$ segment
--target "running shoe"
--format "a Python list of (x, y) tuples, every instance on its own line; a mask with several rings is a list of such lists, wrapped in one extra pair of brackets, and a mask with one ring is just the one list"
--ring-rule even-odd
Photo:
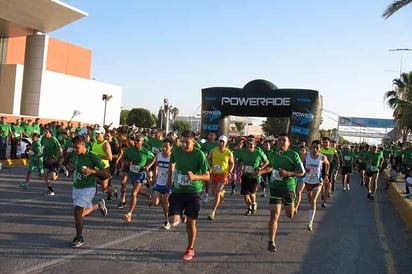
[(322, 208), (326, 208), (326, 202), (323, 202), (321, 205)]
[(276, 252), (277, 250), (276, 245), (274, 241), (268, 241), (268, 245), (267, 250), (270, 252)]
[(255, 204), (252, 204), (251, 213), (252, 215), (256, 214), (257, 210), (257, 203), (253, 203)]
[(114, 193), (115, 198), (118, 199), (119, 195), (119, 189), (120, 188), (116, 187), (114, 189), (113, 195)]
[(107, 201), (109, 202), (113, 200), (113, 196), (112, 193), (108, 193), (106, 198), (106, 202)]
[(369, 198), (370, 200), (374, 200), (374, 195), (372, 193)]
[(132, 218), (131, 214), (125, 214), (122, 218), (123, 220), (127, 222), (131, 222)]
[(83, 236), (82, 236), (77, 237), (76, 235), (70, 245), (70, 246), (76, 248), (82, 246), (84, 244), (84, 240)]
[(346, 187), (343, 187), (343, 191), (346, 191), (347, 190)]
[(209, 220), (214, 220), (215, 219), (215, 215), (213, 212), (211, 213), (210, 214), (208, 217)]
[(170, 223), (167, 221), (166, 221), (163, 226), (164, 229), (169, 230), (171, 227)]
[(21, 188), (26, 189), (28, 188), (28, 183), (26, 182), (22, 183), (20, 185)]
[(235, 190), (232, 190), (230, 194), (230, 195), (234, 195), (235, 194)]
[(308, 223), (307, 228), (309, 231), (313, 231), (313, 224), (312, 223)]
[(98, 203), (99, 207), (99, 210), (103, 216), (106, 216), (108, 214), (108, 210), (106, 206), (105, 201), (103, 198), (101, 198)]
[(252, 209), (250, 208), (249, 207), (245, 213), (245, 216), (251, 216), (252, 214)]
[(371, 195), (373, 194), (369, 193), (367, 195), (368, 200), (369, 199), (371, 199)]
[(182, 258), (184, 260), (192, 260), (195, 255), (194, 249), (187, 248), (185, 253)]
[(349, 190), (350, 192), (350, 185), (348, 184), (346, 188), (348, 192)]
[(267, 196), (267, 194), (266, 193), (262, 193), (261, 196), (261, 197), (266, 198)]
[(47, 191), (46, 191), (44, 195), (51, 196), (55, 196), (55, 192), (50, 190), (49, 190)]
[(120, 202), (118, 206), (117, 207), (118, 209), (122, 209), (126, 206), (126, 202)]

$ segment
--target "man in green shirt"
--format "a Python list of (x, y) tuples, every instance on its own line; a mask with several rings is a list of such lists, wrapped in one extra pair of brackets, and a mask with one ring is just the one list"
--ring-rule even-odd
[(32, 136), (32, 142), (30, 146), (26, 149), (26, 153), (28, 153), (29, 158), (28, 171), (27, 169), (26, 179), (24, 183), (20, 184), (21, 188), (27, 189), (30, 181), (32, 172), (37, 168), (41, 176), (45, 175), (44, 174), (43, 163), (43, 151), (39, 138), (39, 134), (37, 133), (33, 133)]
[(378, 151), (378, 149), (377, 145), (373, 145), (370, 150), (365, 159), (367, 164), (366, 170), (367, 182), (368, 192), (368, 196), (367, 196), (370, 200), (374, 200), (374, 196), (376, 193), (378, 187), (378, 183), (379, 171), (381, 170), (383, 162), (383, 153), (382, 151)]
[(172, 193), (169, 198), (169, 221), (172, 226), (177, 226), (181, 221), (181, 217), (184, 211), (187, 218), (186, 225), (186, 230), (188, 234), (188, 244), (185, 253), (181, 259), (187, 260), (191, 260), (195, 254), (194, 250), (194, 246), (197, 234), (196, 221), (198, 218), (202, 202), (200, 194), (203, 186), (203, 182), (210, 180), (209, 167), (206, 156), (201, 150), (194, 147), (196, 140), (196, 134), (192, 131), (184, 131), (182, 134), (182, 146), (176, 146), (171, 155), (169, 167), (168, 180), (168, 186), (173, 186)]
[(17, 159), (17, 151), (19, 150), (20, 142), (22, 137), (23, 131), (23, 129), (21, 125), (21, 120), (19, 119), (17, 119), (15, 123), (11, 125), (11, 129), (12, 133), (11, 138), (11, 143), (10, 158), (13, 159)]
[(256, 172), (260, 174), (271, 172), (270, 185), (270, 193), (269, 208), (270, 212), (269, 229), (269, 235), (268, 250), (271, 252), (276, 252), (277, 248), (275, 243), (279, 217), (281, 212), (282, 204), (284, 205), (286, 216), (290, 218), (294, 217), (295, 209), (294, 200), (295, 202), (296, 176), (305, 176), (305, 170), (299, 154), (289, 149), (290, 143), (289, 137), (285, 134), (279, 134), (277, 141), (277, 147), (268, 155), (270, 166)]
[(75, 136), (72, 140), (73, 153), (71, 156), (70, 164), (68, 166), (73, 173), (73, 191), (72, 195), (74, 207), (74, 215), (76, 231), (76, 235), (71, 243), (71, 247), (78, 247), (84, 244), (84, 239), (82, 235), (84, 218), (96, 210), (99, 210), (105, 217), (108, 213), (104, 199), (100, 199), (97, 204), (93, 204), (93, 199), (96, 192), (96, 176), (104, 176), (106, 172), (102, 161), (97, 154), (88, 151), (86, 147), (86, 142), (82, 136)]
[[(46, 184), (48, 188), (46, 195), (52, 196), (56, 195), (52, 187), (52, 181), (56, 181), (59, 173), (60, 165), (59, 161), (62, 155), (62, 149), (59, 141), (52, 135), (52, 131), (49, 127), (44, 130), (44, 135), (42, 139), (41, 138), (41, 143), (44, 147), (43, 152), (44, 160), (43, 164), (45, 173), (44, 174), (44, 179)], [(49, 174), (51, 174), (51, 181), (49, 178)]]
[(350, 149), (350, 145), (348, 144), (344, 144), (343, 149), (340, 154), (341, 160), (340, 159), (342, 170), (341, 168), (342, 181), (343, 191), (349, 191), (350, 189), (350, 183), (352, 172), (353, 166), (356, 156), (354, 152)]
[(10, 124), (7, 123), (7, 117), (3, 116), (1, 116), (0, 121), (0, 160), (5, 160), (6, 158), (6, 154), (8, 139), (9, 137), (12, 133)]

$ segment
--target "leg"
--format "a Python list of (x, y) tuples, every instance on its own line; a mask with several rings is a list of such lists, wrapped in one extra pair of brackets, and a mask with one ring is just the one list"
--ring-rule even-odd
[(303, 191), (305, 186), (304, 183), (298, 183), (296, 187), (296, 199), (295, 214), (294, 212), (295, 216), (297, 213), (301, 202), (302, 194)]
[(142, 183), (140, 182), (136, 182), (133, 186), (133, 187), (131, 195), (131, 201), (130, 208), (128, 213), (130, 216), (133, 212), (137, 204), (137, 196), (142, 186)]
[(190, 249), (194, 249), (194, 246), (197, 234), (196, 220), (189, 217), (188, 216), (186, 226), (186, 230), (188, 234), (188, 244), (187, 248)]
[(277, 204), (270, 204), (269, 206), (270, 214), (270, 218), (268, 227), (269, 233), (269, 241), (275, 242), (278, 225), (278, 221), (280, 216), (281, 208), (281, 204), (279, 203)]

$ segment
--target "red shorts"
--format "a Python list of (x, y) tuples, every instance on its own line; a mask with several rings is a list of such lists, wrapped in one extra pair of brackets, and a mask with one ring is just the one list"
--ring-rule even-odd
[(211, 177), (211, 182), (215, 184), (222, 183), (226, 185), (227, 183), (228, 185), (229, 179), (229, 173), (223, 174), (213, 174), (212, 172)]
[(307, 191), (311, 191), (316, 187), (321, 187), (322, 185), (322, 183), (318, 183), (314, 184), (305, 183), (305, 188)]

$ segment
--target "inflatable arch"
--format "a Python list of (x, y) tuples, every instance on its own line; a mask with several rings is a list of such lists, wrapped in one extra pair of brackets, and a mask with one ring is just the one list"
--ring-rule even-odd
[(219, 135), (228, 135), (229, 129), (229, 122), (228, 115), (256, 117), (290, 117), (289, 129), (289, 133), (292, 143), (298, 140), (305, 141), (308, 145), (314, 140), (319, 138), (319, 128), (321, 119), (322, 99), (318, 91), (306, 89), (279, 89), (272, 83), (268, 81), (258, 79), (247, 83), (243, 88), (225, 87), (214, 87), (202, 89), (201, 128), (201, 136), (206, 136), (210, 131), (215, 132)]

